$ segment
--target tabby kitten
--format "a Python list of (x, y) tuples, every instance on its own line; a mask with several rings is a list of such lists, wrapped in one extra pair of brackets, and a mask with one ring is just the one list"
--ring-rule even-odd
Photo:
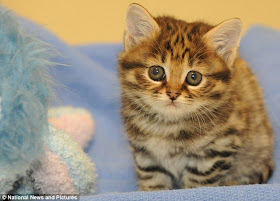
[(239, 57), (238, 50), (241, 33), (241, 23), (239, 19), (231, 19), (214, 26), (201, 22), (189, 23), (169, 17), (152, 17), (141, 5), (133, 4), (128, 7), (124, 40), (124, 48), (119, 57), (119, 76), (122, 88), (122, 114), (128, 138), (133, 151), (139, 183), (139, 190), (158, 190), (178, 188), (191, 188), (203, 186), (233, 185), (263, 183), (267, 181), (272, 173), (274, 164), (272, 156), (273, 144), (273, 132), (264, 107), (261, 88), (245, 61)]

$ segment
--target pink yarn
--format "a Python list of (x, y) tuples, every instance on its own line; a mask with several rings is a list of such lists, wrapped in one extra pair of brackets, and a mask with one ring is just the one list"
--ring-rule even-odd
[(70, 176), (69, 169), (65, 164), (60, 158), (60, 157), (49, 150), (47, 149), (45, 153), (45, 157), (41, 162), (41, 163), (37, 165), (35, 170), (33, 172), (32, 177), (34, 180), (34, 187), (40, 189), (41, 193), (44, 194), (78, 194), (78, 192), (75, 188), (73, 184), (72, 178)]
[(60, 116), (56, 117), (51, 117), (49, 118), (49, 122), (54, 125), (57, 129), (63, 130), (71, 135), (83, 148), (87, 147), (87, 146), (92, 138), (94, 130), (94, 122), (90, 114), (86, 113), (75, 113), (71, 114), (67, 113), (69, 114), (61, 114)]

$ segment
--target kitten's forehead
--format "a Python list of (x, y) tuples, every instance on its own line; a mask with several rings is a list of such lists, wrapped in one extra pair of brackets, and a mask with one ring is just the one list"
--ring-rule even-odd
[(155, 40), (153, 46), (155, 47), (154, 54), (160, 54), (161, 61), (164, 63), (168, 57), (172, 60), (182, 62), (188, 59), (191, 67), (196, 59), (200, 60), (204, 59), (206, 48), (202, 40), (202, 36), (213, 27), (201, 22), (192, 23), (188, 23), (184, 21), (174, 19), (170, 17), (160, 17), (155, 19), (160, 27), (160, 32), (158, 36)]
[(167, 17), (159, 17), (155, 18), (156, 21), (162, 30), (169, 31), (172, 33), (170, 34), (174, 34), (179, 31), (185, 33), (189, 35), (189, 37), (192, 35), (199, 34), (203, 35), (212, 28), (214, 27), (210, 25), (203, 22), (197, 22), (189, 23), (185, 21), (176, 19), (171, 17), (165, 16)]

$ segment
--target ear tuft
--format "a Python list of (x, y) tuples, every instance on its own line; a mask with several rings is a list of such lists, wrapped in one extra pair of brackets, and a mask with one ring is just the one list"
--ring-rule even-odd
[(159, 27), (155, 20), (154, 19), (145, 8), (144, 8), (138, 4), (131, 4), (128, 8), (126, 18), (126, 25), (124, 39), (124, 43), (125, 49), (130, 49), (144, 39), (146, 39), (151, 36), (151, 34), (155, 33), (155, 32), (159, 31)]
[(220, 24), (216, 26), (205, 34), (204, 38), (208, 44), (210, 46), (215, 49), (218, 55), (222, 57), (225, 61), (227, 65), (231, 67), (236, 57), (237, 51), (239, 46), (241, 35), (242, 25), (240, 19), (236, 18), (222, 22), (221, 24)]

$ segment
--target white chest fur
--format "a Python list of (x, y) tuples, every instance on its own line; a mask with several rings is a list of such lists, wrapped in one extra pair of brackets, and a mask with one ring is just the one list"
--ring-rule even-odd
[(146, 144), (148, 150), (152, 152), (156, 159), (158, 164), (159, 164), (174, 175), (177, 178), (179, 178), (181, 173), (185, 167), (187, 163), (187, 159), (185, 154), (176, 146), (170, 144), (170, 142), (164, 139), (156, 138), (151, 138)]

